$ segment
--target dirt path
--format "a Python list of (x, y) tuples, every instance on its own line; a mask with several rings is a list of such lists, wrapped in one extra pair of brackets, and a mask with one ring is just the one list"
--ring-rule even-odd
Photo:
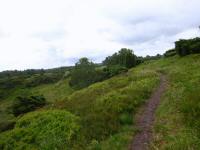
[(156, 89), (150, 98), (144, 106), (142, 114), (140, 114), (137, 120), (136, 125), (139, 129), (140, 131), (135, 135), (132, 143), (130, 147), (130, 150), (146, 150), (148, 149), (148, 145), (151, 140), (152, 130), (152, 125), (154, 121), (155, 116), (155, 112), (158, 105), (159, 105), (160, 99), (166, 88), (166, 79), (164, 75), (162, 75), (161, 78), (160, 86)]

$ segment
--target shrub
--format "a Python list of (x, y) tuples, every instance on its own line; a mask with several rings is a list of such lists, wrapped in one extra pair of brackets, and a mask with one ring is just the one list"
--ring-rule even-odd
[(106, 74), (107, 78), (117, 75), (121, 73), (127, 72), (129, 70), (127, 68), (119, 65), (111, 65), (113, 66), (109, 66), (105, 68), (104, 67), (104, 71)]
[(95, 66), (94, 63), (90, 62), (89, 61), (87, 58), (81, 58), (76, 64), (71, 73), (71, 80), (69, 82), (70, 86), (71, 86), (76, 89), (80, 89), (86, 87), (95, 82), (95, 77), (97, 74), (95, 70)]
[(176, 54), (176, 50), (175, 49), (171, 49), (169, 50), (164, 53), (164, 57), (169, 57), (177, 55)]
[(196, 53), (200, 53), (200, 38), (195, 38), (193, 39), (185, 40), (181, 39), (181, 40), (175, 42), (175, 49), (178, 55), (179, 54), (181, 56), (183, 56)]
[(115, 53), (111, 56), (106, 57), (106, 58), (103, 62), (103, 64), (109, 66), (116, 65), (120, 65), (127, 68), (131, 68), (135, 66), (136, 66), (136, 55), (134, 55), (133, 51), (129, 49), (125, 48), (123, 48), (117, 53)]
[(60, 110), (50, 110), (46, 111), (41, 111), (28, 113), (18, 120), (13, 130), (3, 133), (0, 136), (0, 149), (8, 150), (9, 149), (44, 149), (48, 150), (53, 149), (63, 149), (67, 150), (72, 148), (70, 147), (74, 146), (72, 141), (76, 134), (79, 129), (78, 120), (79, 120), (77, 117), (66, 111)]
[(42, 96), (36, 96), (24, 97), (18, 96), (14, 101), (12, 106), (12, 110), (14, 115), (17, 116), (21, 114), (22, 114), (35, 110), (36, 108), (44, 106), (46, 102), (45, 98)]
[(24, 83), (26, 87), (34, 87), (39, 85), (44, 84), (54, 83), (60, 80), (61, 79), (63, 74), (55, 73), (45, 73), (43, 74), (37, 74), (33, 75), (29, 78), (27, 78), (24, 82), (26, 83)]

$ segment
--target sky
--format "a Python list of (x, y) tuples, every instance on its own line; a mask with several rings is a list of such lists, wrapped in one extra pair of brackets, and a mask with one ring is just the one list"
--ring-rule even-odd
[(17, 69), (21, 70), (33, 68), (35, 69), (44, 68), (50, 68), (73, 65), (80, 57), (86, 57), (95, 62), (101, 62), (106, 56), (111, 55), (122, 48), (129, 48), (133, 50), (135, 54), (139, 56), (154, 55), (158, 53), (162, 54), (167, 50), (173, 48), (176, 40), (196, 37), (200, 35), (200, 31), (198, 27), (200, 24), (200, 0), (0, 0), (0, 71)]

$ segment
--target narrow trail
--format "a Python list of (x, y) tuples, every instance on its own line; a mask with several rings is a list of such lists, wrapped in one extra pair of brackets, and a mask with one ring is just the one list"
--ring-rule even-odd
[(145, 110), (139, 116), (136, 122), (136, 126), (139, 128), (139, 132), (135, 135), (129, 149), (132, 150), (148, 150), (148, 144), (150, 143), (152, 136), (152, 126), (154, 121), (156, 108), (157, 108), (160, 102), (161, 97), (164, 92), (166, 88), (167, 83), (166, 79), (164, 75), (161, 75), (161, 79), (159, 87), (156, 89), (143, 108)]

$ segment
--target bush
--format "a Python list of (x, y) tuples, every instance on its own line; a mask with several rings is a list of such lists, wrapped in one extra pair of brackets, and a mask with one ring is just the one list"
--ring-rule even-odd
[(200, 53), (200, 38), (193, 38), (195, 39), (183, 40), (182, 39), (180, 40), (175, 42), (175, 49), (178, 55), (179, 54), (181, 56), (185, 56), (190, 54), (199, 53)]
[(24, 97), (18, 96), (14, 101), (12, 106), (12, 110), (14, 115), (17, 116), (21, 114), (22, 114), (35, 110), (36, 108), (44, 106), (46, 102), (45, 98), (42, 96), (36, 96)]
[(77, 117), (66, 111), (60, 110), (50, 110), (46, 111), (42, 111), (34, 112), (29, 113), (18, 120), (13, 130), (3, 133), (0, 136), (0, 149), (8, 150), (11, 149), (44, 149), (48, 150), (53, 149), (60, 149), (70, 150), (73, 145), (72, 139), (75, 138), (76, 134), (79, 129), (78, 120), (79, 120)]
[(24, 83), (26, 87), (34, 87), (39, 85), (44, 84), (54, 83), (58, 81), (62, 78), (62, 74), (49, 73), (45, 73), (43, 74), (37, 74), (33, 75), (29, 78), (27, 78), (24, 82), (26, 83)]
[(170, 49), (172, 50), (169, 50), (164, 53), (164, 57), (171, 57), (176, 55), (176, 50), (174, 49)]
[(70, 86), (71, 86), (76, 89), (80, 89), (88, 86), (91, 84), (96, 82), (95, 79), (95, 78), (97, 74), (95, 68), (95, 64), (91, 62), (89, 62), (88, 58), (81, 58), (76, 64), (71, 73), (71, 80), (69, 82)]
[(129, 70), (127, 68), (119, 65), (111, 65), (113, 66), (109, 66), (103, 69), (107, 77), (107, 78), (117, 75), (121, 73), (127, 72)]

